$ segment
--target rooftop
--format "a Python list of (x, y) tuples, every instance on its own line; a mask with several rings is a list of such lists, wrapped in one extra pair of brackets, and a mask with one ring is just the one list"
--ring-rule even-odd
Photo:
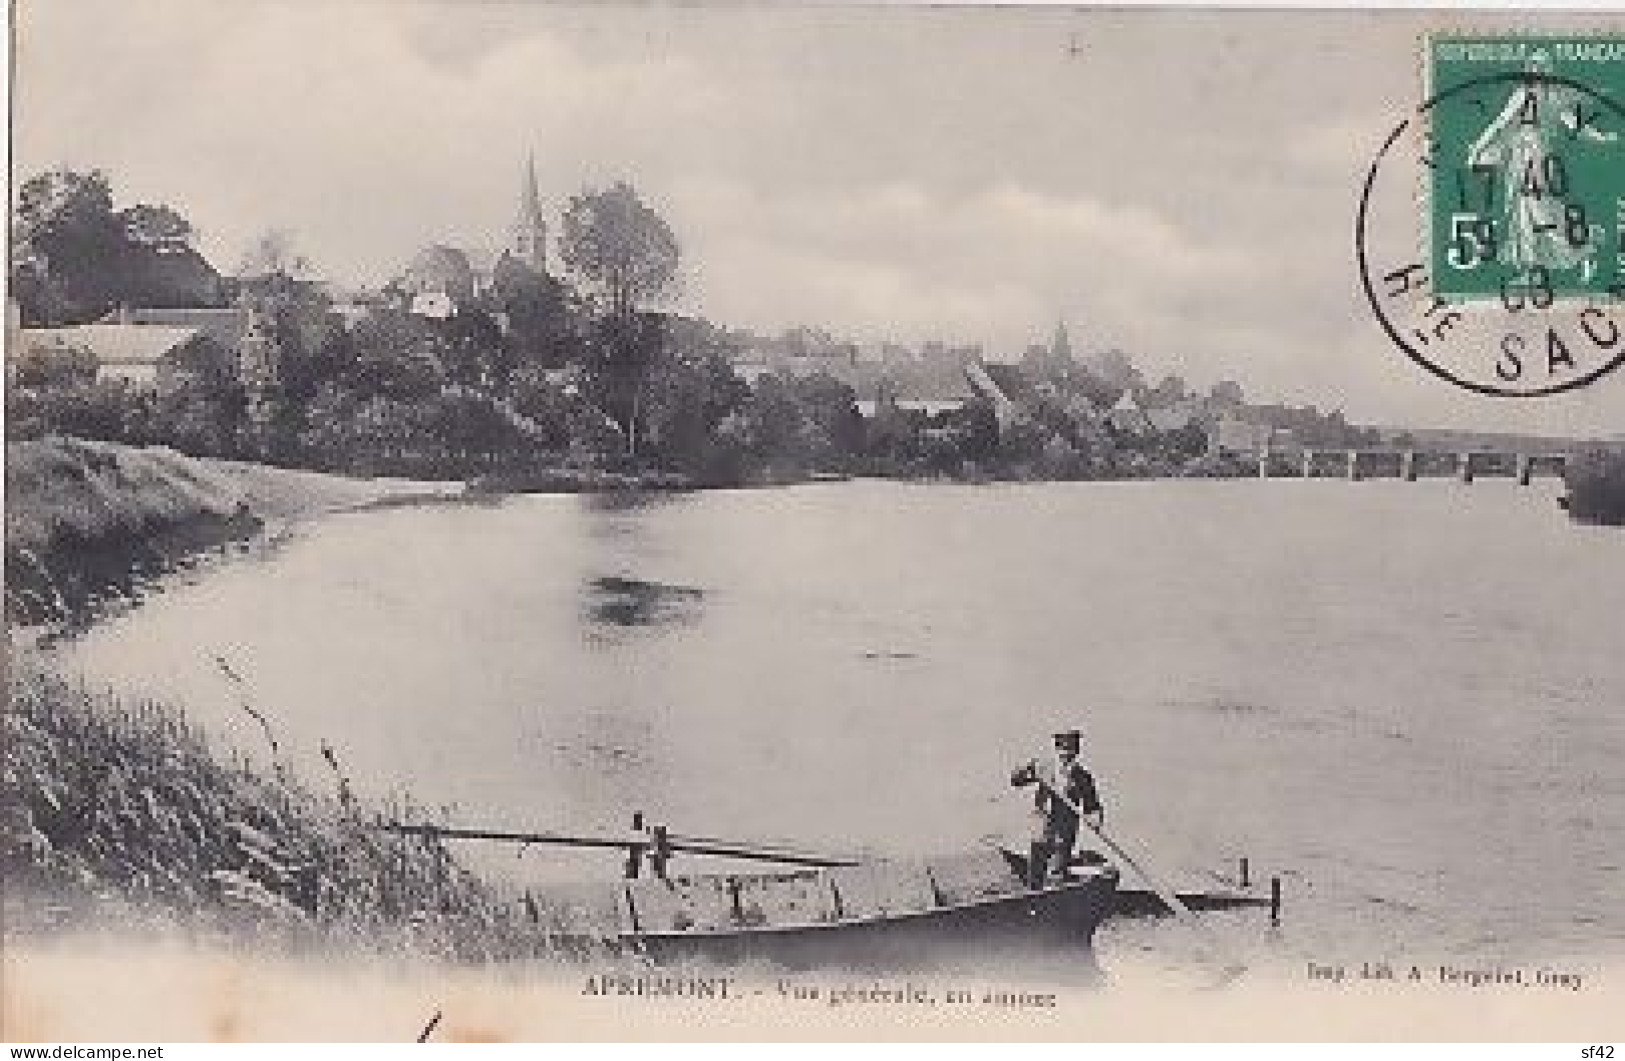
[(239, 308), (185, 308), (169, 309), (147, 308), (131, 308), (111, 312), (98, 323), (105, 324), (121, 324), (195, 329), (202, 332), (225, 348), (235, 350), (247, 329), (247, 314)]
[(201, 329), (158, 325), (97, 323), (93, 324), (55, 328), (26, 328), (21, 330), (19, 352), (36, 353), (80, 347), (91, 350), (102, 365), (155, 365), (166, 356), (201, 335)]

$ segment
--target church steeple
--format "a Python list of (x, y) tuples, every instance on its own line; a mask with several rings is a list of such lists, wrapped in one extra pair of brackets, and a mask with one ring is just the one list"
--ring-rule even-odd
[(543, 216), (537, 184), (533, 154), (527, 154), (522, 180), (518, 210), (511, 235), (510, 251), (516, 258), (540, 273), (547, 272), (546, 223)]
[(1053, 362), (1059, 366), (1065, 366), (1073, 360), (1073, 355), (1065, 320), (1060, 318), (1052, 343), (1050, 352)]

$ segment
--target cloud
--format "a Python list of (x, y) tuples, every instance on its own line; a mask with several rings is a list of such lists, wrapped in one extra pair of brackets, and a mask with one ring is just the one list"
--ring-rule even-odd
[[(570, 189), (658, 166), (669, 146), (646, 134), (650, 125), (678, 128), (706, 124), (733, 107), (697, 64), (677, 54), (655, 62), (632, 58), (589, 61), (544, 32), (522, 34), (495, 48), (487, 40), (450, 63), (426, 57), (419, 22), (383, 18), (372, 4), (159, 4), (180, 36), (154, 35), (136, 7), (66, 2), (24, 25), (19, 53), (33, 55), (20, 72), (18, 155), (25, 171), (60, 162), (106, 167), (125, 196), (175, 202), (202, 227), (207, 251), (229, 266), (255, 233), (271, 226), (292, 229), (315, 260), (341, 276), (379, 279), (425, 241), (479, 242), (498, 239), (516, 199), (520, 159), (534, 148), (543, 185)], [(67, 71), (60, 56), (72, 53), (80, 61)]]
[(1395, 112), (1371, 112), (1315, 119), (1288, 135), (1284, 152), (1286, 160), (1311, 175), (1324, 175), (1346, 181), (1350, 174), (1364, 174), (1387, 135), (1397, 123), (1409, 115)]
[[(1246, 250), (1203, 240), (1147, 208), (1108, 204), (1086, 196), (1061, 197), (1008, 182), (965, 194), (898, 182), (861, 189), (769, 193), (713, 179), (681, 186), (673, 201), (679, 228), (692, 233), (692, 256), (707, 264), (694, 289), (698, 302), (731, 318), (765, 325), (789, 303), (810, 302), (872, 335), (962, 337), (1015, 351), (1052, 326), (1057, 314), (1083, 308), (1096, 328), (1108, 324), (1095, 314), (1119, 309), (1125, 317), (1153, 314), (1170, 292), (1199, 292), (1255, 268)], [(1096, 299), (1096, 292), (1135, 291), (1124, 303)], [(850, 295), (846, 305), (830, 303), (836, 292)], [(775, 274), (788, 272), (796, 279), (789, 286)]]

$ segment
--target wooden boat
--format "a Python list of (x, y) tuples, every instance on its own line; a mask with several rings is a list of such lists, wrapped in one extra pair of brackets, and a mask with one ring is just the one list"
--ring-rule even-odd
[[(645, 832), (639, 815), (630, 834), (593, 836), (477, 830), (434, 825), (390, 824), (390, 830), (431, 839), (487, 840), (625, 850), (626, 879), (564, 886), (524, 896), (532, 917), (553, 939), (603, 942), (663, 965), (697, 961), (719, 964), (764, 963), (788, 970), (831, 968), (857, 971), (980, 970), (1035, 960), (1088, 977), (1098, 974), (1093, 948), (1094, 931), (1108, 916), (1176, 913), (1270, 903), (1273, 916), (1278, 900), (1233, 891), (1173, 893), (1156, 884), (1150, 892), (1119, 888), (1120, 870), (1098, 853), (1085, 852), (1076, 859), (1063, 880), (1035, 889), (1028, 887), (1025, 855), (995, 846), (938, 858), (911, 861), (811, 853), (790, 847), (676, 835), (659, 826)], [(673, 852), (795, 866), (781, 871), (675, 875), (667, 872)], [(1098, 833), (1116, 856), (1154, 883), (1119, 845)]]
[(624, 881), (627, 926), (621, 940), (661, 964), (698, 960), (727, 965), (760, 962), (791, 970), (827, 967), (866, 971), (985, 969), (1003, 959), (1055, 958), (1089, 975), (1096, 972), (1091, 941), (1096, 928), (1112, 909), (1119, 871), (1105, 864), (1078, 867), (1064, 882), (1029, 890), (1008, 857), (992, 850), (916, 863), (877, 862), (856, 866), (774, 874), (714, 875)]

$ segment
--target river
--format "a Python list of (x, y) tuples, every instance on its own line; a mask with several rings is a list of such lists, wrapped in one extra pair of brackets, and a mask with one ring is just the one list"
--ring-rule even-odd
[[(1176, 880), (1249, 856), (1257, 874), (1285, 876), (1285, 923), (1269, 933), (1256, 913), (1224, 922), (1236, 944), (1285, 959), (1510, 962), (1580, 960), (1625, 952), (1625, 635), (1625, 534), (1573, 525), (1556, 509), (1554, 485), (1330, 480), (950, 486), (865, 482), (622, 500), (609, 497), (515, 497), (494, 505), (360, 512), (312, 524), (256, 560), (224, 564), (57, 649), (91, 676), (181, 699), (221, 739), (262, 755), (258, 734), (210, 657), (230, 659), (312, 784), (331, 781), (315, 750), (327, 740), (363, 792), (401, 791), (468, 824), (588, 830), (623, 828), (634, 808), (681, 831), (903, 853), (950, 850), (1025, 827), (1025, 797), (1006, 785), (1014, 763), (1043, 749), (1056, 723), (1079, 724), (1115, 830)], [(1169, 925), (1108, 928), (1102, 946), (1132, 952), (1177, 945)], [(506, 853), (496, 863), (532, 871), (554, 855)]]

